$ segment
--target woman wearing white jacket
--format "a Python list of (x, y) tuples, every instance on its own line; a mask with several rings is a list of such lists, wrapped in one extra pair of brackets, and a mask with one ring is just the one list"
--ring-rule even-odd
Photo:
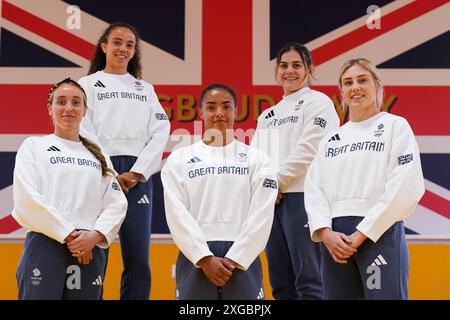
[(272, 294), (277, 299), (323, 299), (323, 293), (320, 268), (320, 253), (319, 246), (310, 240), (307, 217), (304, 205), (304, 181), (306, 173), (316, 153), (321, 138), (339, 126), (339, 119), (330, 98), (324, 94), (310, 88), (314, 68), (310, 51), (300, 43), (291, 42), (282, 47), (278, 53), (276, 61), (276, 78), (284, 92), (283, 99), (274, 106), (264, 111), (258, 119), (258, 124), (252, 144), (268, 154), (276, 167), (279, 190), (273, 226), (266, 250)]
[(383, 87), (377, 70), (368, 59), (359, 58), (347, 61), (342, 67), (339, 76), (339, 84), (345, 105), (349, 107), (350, 121), (338, 129), (327, 135), (321, 142), (317, 156), (312, 164), (305, 181), (305, 202), (310, 224), (312, 241), (322, 241), (322, 255), (324, 290), (327, 299), (406, 299), (409, 267), (408, 251), (404, 233), (403, 219), (412, 213), (424, 192), (424, 184), (418, 147), (413, 133), (408, 123), (404, 118), (380, 111), (383, 99)]
[(167, 222), (174, 241), (180, 250), (176, 266), (176, 299), (202, 299), (206, 300), (223, 299), (238, 299), (255, 300), (264, 298), (261, 263), (258, 255), (265, 247), (273, 221), (273, 209), (277, 191), (277, 184), (267, 156), (258, 150), (236, 140), (233, 134), (234, 121), (236, 114), (236, 97), (234, 91), (222, 84), (213, 84), (203, 90), (200, 101), (202, 118), (205, 124), (205, 132), (203, 140), (172, 152), (161, 172)]
[(13, 187), (14, 201), (13, 216), (21, 226), (28, 230), (23, 252), (17, 272), (19, 299), (100, 299), (106, 262), (104, 251), (99, 248), (107, 248), (116, 237), (126, 213), (127, 201), (116, 179), (107, 165), (107, 160), (97, 145), (79, 135), (80, 122), (86, 111), (86, 96), (80, 85), (71, 79), (65, 79), (54, 86), (50, 92), (48, 102), (48, 111), (54, 125), (54, 133), (43, 137), (28, 137), (19, 149), (16, 158)]

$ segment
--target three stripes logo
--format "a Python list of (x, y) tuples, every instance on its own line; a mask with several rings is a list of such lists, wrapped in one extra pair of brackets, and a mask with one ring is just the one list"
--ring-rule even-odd
[(372, 266), (377, 265), (377, 266), (386, 265), (388, 264), (382, 255), (381, 254), (376, 257), (378, 258), (375, 258), (374, 262), (371, 264)]
[(340, 141), (340, 138), (338, 134), (335, 134), (335, 135), (331, 137), (328, 141), (328, 142), (335, 141)]
[(257, 300), (263, 300), (264, 298), (264, 293), (263, 288), (260, 288), (260, 290), (257, 297)]
[(55, 151), (60, 152), (61, 150), (55, 146), (52, 146), (48, 148), (47, 151)]
[(106, 88), (106, 87), (99, 79), (94, 85), (94, 87), (99, 87)]
[(92, 282), (92, 285), (97, 286), (101, 286), (103, 284), (102, 279), (100, 274), (95, 280), (95, 281)]
[(274, 116), (275, 116), (274, 111), (275, 110), (271, 110), (265, 117), (265, 119), (268, 119)]
[(137, 203), (140, 204), (149, 204), (150, 202), (146, 194), (144, 194)]
[(192, 164), (196, 163), (201, 162), (201, 158), (200, 160), (197, 156), (195, 156), (186, 163), (191, 164)]

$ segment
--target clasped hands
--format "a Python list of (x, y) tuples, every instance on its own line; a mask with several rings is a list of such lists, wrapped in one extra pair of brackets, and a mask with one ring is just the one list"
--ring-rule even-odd
[(196, 265), (200, 266), (206, 276), (210, 282), (216, 286), (221, 287), (225, 285), (231, 277), (233, 271), (236, 267), (237, 264), (233, 261), (227, 258), (218, 257), (214, 256), (207, 256), (198, 261)]
[(96, 244), (104, 240), (104, 236), (99, 231), (95, 230), (73, 230), (65, 239), (66, 244), (73, 257), (76, 257), (79, 264), (83, 264), (88, 265), (93, 258), (92, 250)]
[(359, 231), (354, 231), (351, 235), (347, 235), (343, 233), (334, 231), (329, 228), (323, 228), (318, 230), (318, 236), (323, 243), (326, 247), (334, 261), (337, 263), (343, 264), (347, 263), (347, 259), (351, 257), (357, 250), (357, 249), (364, 241), (367, 237)]

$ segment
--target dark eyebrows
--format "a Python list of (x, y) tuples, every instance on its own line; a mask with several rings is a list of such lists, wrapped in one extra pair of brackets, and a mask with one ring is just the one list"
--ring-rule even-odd
[[(302, 63), (303, 65), (303, 61), (299, 60), (295, 60), (297, 61), (292, 61), (292, 63)], [(288, 64), (289, 62), (281, 60), (279, 64)]]
[(227, 101), (217, 101), (219, 102), (213, 101), (206, 101), (205, 104), (213, 104), (215, 105), (216, 103), (227, 104), (231, 104), (234, 102), (230, 101), (226, 100)]
[[(124, 41), (121, 37), (115, 37), (111, 40), (113, 41), (117, 40)], [(127, 43), (131, 43), (134, 44), (136, 43), (132, 40), (128, 40), (130, 41), (127, 41)]]
[[(65, 98), (64, 99), (68, 97), (64, 95), (60, 95), (54, 98), (56, 99), (56, 100), (61, 98)], [(73, 99), (78, 99), (83, 100), (83, 97), (75, 95), (74, 94)]]

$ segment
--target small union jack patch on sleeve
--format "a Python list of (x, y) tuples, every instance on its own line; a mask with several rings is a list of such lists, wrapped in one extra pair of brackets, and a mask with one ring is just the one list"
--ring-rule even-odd
[(166, 114), (160, 113), (156, 113), (155, 116), (157, 120), (168, 120), (168, 118)]
[(315, 117), (314, 119), (314, 123), (312, 124), (320, 126), (321, 128), (325, 128), (327, 123), (328, 122), (324, 119), (319, 117)]
[(413, 161), (413, 154), (411, 153), (412, 154), (403, 155), (399, 156), (398, 159), (398, 165), (403, 165), (408, 163), (412, 161)]
[(275, 189), (277, 189), (277, 182), (275, 180), (271, 179), (265, 178), (263, 182), (263, 187)]
[(112, 189), (113, 189), (117, 191), (121, 191), (119, 190), (121, 189), (118, 183), (114, 182), (113, 181), (111, 185)]

